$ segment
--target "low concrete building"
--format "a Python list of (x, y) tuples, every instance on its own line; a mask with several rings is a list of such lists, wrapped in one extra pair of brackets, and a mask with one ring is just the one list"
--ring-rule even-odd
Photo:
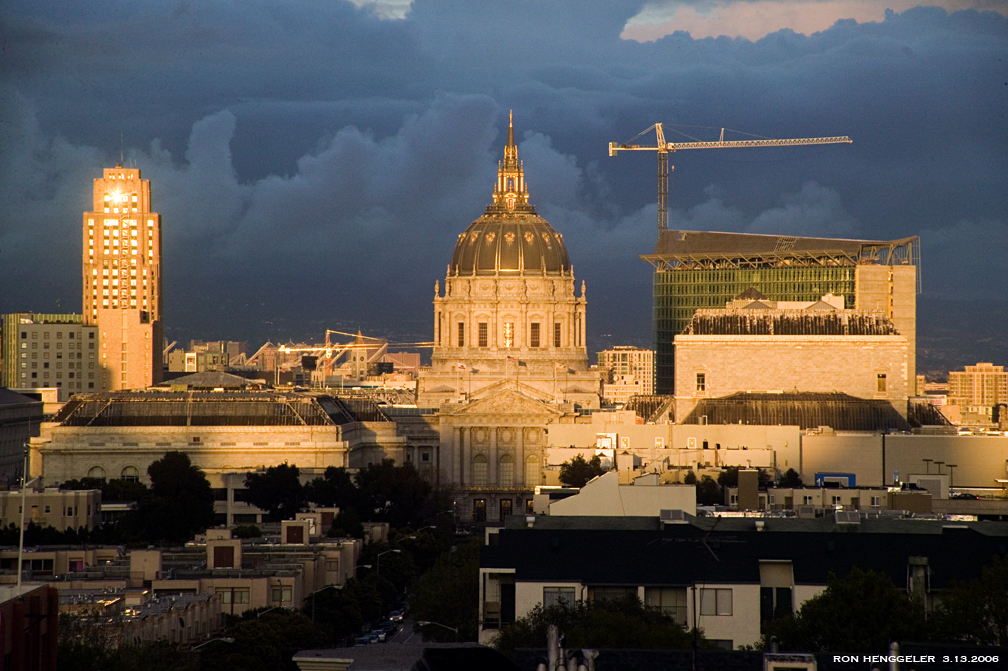
[(44, 415), (44, 403), (40, 400), (0, 387), (0, 485), (10, 486), (19, 482), (21, 474), (24, 469), (24, 452), (31, 438), (39, 435)]
[(623, 516), (658, 517), (662, 510), (679, 510), (690, 515), (696, 515), (696, 488), (692, 485), (659, 484), (659, 475), (651, 474), (636, 478), (631, 485), (621, 485), (617, 471), (610, 471), (586, 483), (576, 495), (549, 502), (548, 495), (536, 494), (536, 510), (540, 508), (539, 499), (545, 495), (547, 514), (566, 516)]
[[(90, 530), (101, 523), (101, 490), (63, 490), (53, 487), (40, 490), (29, 489), (24, 495), (25, 501), (24, 519), (26, 524), (33, 523), (44, 527), (50, 526), (58, 530), (86, 528)], [(21, 519), (22, 494), (19, 489), (0, 491), (0, 519), (5, 527), (12, 524), (20, 527)]]

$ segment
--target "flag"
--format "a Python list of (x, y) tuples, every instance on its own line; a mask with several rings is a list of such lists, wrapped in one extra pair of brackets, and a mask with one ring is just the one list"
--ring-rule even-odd
[(566, 370), (566, 366), (563, 364), (559, 363), (555, 363), (555, 368), (558, 370)]
[(514, 357), (508, 356), (507, 357), (507, 362), (510, 363), (517, 363), (517, 361)]
[(519, 360), (517, 363), (519, 367), (526, 367), (527, 369), (527, 363)]
[(463, 371), (467, 370), (466, 369), (466, 365), (464, 363), (460, 363), (458, 366), (458, 370)]

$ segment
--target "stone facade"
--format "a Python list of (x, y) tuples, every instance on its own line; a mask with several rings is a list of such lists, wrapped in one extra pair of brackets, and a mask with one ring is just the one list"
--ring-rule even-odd
[(700, 398), (720, 397), (743, 391), (763, 391), (842, 392), (861, 398), (890, 400), (902, 415), (906, 415), (907, 347), (906, 338), (901, 335), (875, 336), (761, 335), (679, 335), (675, 337), (676, 363), (676, 418), (685, 417)]

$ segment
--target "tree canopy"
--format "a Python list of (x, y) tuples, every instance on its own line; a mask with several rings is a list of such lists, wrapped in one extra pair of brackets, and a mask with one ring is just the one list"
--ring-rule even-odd
[(265, 511), (275, 520), (286, 520), (293, 519), (299, 511), (303, 509), (306, 502), (305, 491), (300, 481), (300, 472), (297, 466), (285, 463), (268, 467), (265, 472), (249, 473), (246, 477), (246, 501)]
[(213, 492), (203, 472), (192, 464), (187, 454), (176, 451), (165, 453), (163, 458), (152, 463), (148, 468), (148, 474), (151, 480), (150, 498), (139, 508), (140, 535), (149, 540), (165, 540), (171, 542), (184, 542), (190, 540), (197, 533), (204, 531), (214, 523)]
[(797, 613), (769, 623), (763, 646), (768, 647), (769, 636), (776, 635), (782, 650), (829, 652), (861, 651), (880, 654), (887, 650), (890, 641), (918, 641), (930, 639), (929, 630), (922, 605), (894, 586), (888, 575), (870, 571), (863, 571), (855, 567), (842, 579), (831, 574), (825, 591), (804, 603)]
[[(479, 605), (479, 558), (480, 546), (477, 540), (467, 544), (456, 546), (455, 550), (443, 553), (430, 569), (414, 584), (410, 601), (410, 611), (413, 619), (436, 621), (459, 630), (458, 641), (473, 641), (477, 639), (477, 628)], [(436, 640), (452, 641), (454, 637), (453, 632), (439, 627), (430, 627), (424, 630), (424, 637)]]
[[(494, 643), (495, 647), (508, 654), (519, 648), (541, 648), (547, 640), (547, 627), (554, 623), (565, 638), (565, 646), (575, 648), (607, 648), (682, 649), (693, 647), (694, 635), (656, 608), (646, 607), (635, 595), (616, 600), (562, 602), (546, 607), (539, 604), (526, 616), (503, 628)], [(698, 633), (697, 637), (706, 647), (706, 642)]]
[(559, 478), (560, 482), (571, 487), (583, 487), (589, 481), (595, 477), (602, 475), (606, 472), (602, 467), (599, 455), (595, 455), (591, 459), (586, 461), (581, 455), (576, 455), (569, 461), (562, 464), (560, 469)]

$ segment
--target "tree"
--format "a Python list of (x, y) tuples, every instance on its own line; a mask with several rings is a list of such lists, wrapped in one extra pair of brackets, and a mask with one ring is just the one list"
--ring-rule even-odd
[(686, 473), (683, 479), (684, 484), (690, 484), (695, 485), (697, 482), (697, 477), (695, 473), (691, 470)]
[(983, 568), (980, 577), (967, 583), (955, 583), (945, 593), (934, 619), (937, 637), (944, 640), (972, 644), (998, 646), (1008, 645), (1008, 559), (995, 556), (991, 564)]
[(267, 671), (284, 670), (297, 671), (298, 665), (291, 659), (299, 650), (324, 647), (331, 644), (323, 629), (317, 626), (301, 612), (278, 609), (267, 612), (246, 611), (242, 618), (227, 628), (223, 635), (234, 639), (234, 643), (214, 642), (201, 649), (199, 668), (210, 671), (225, 669), (232, 671)]
[[(627, 648), (650, 649), (685, 649), (693, 646), (694, 635), (657, 609), (644, 606), (635, 595), (621, 599), (590, 602), (578, 601), (571, 603), (564, 602), (546, 607), (538, 605), (526, 616), (503, 628), (493, 645), (507, 654), (518, 648), (540, 648), (545, 645), (548, 625), (555, 624), (565, 639), (565, 646), (571, 648)], [(698, 635), (706, 648), (708, 643)]]
[(338, 507), (342, 510), (357, 508), (359, 501), (358, 489), (349, 473), (342, 467), (328, 467), (322, 478), (316, 478), (305, 485), (305, 491), (304, 495), (307, 500), (326, 507)]
[(884, 653), (887, 649), (890, 641), (927, 640), (928, 627), (922, 605), (895, 587), (887, 575), (853, 568), (842, 580), (831, 574), (825, 591), (805, 602), (797, 613), (769, 623), (762, 645), (768, 650), (770, 635), (776, 635), (782, 650), (838, 652), (857, 650), (869, 653)]
[(285, 463), (270, 467), (263, 473), (251, 473), (247, 475), (245, 482), (247, 490), (246, 497), (247, 501), (267, 512), (276, 520), (293, 519), (298, 511), (302, 510), (306, 501), (304, 489), (300, 483), (298, 466)]
[(778, 486), (783, 487), (795, 488), (796, 487), (802, 487), (803, 483), (799, 473), (792, 468), (789, 468), (781, 477), (778, 481)]
[(140, 535), (149, 540), (166, 540), (172, 542), (185, 542), (214, 524), (213, 492), (203, 472), (192, 464), (187, 454), (173, 450), (150, 465), (148, 471), (151, 481), (151, 494), (146, 504), (141, 505), (139, 512)]
[(722, 504), (724, 500), (721, 488), (710, 476), (704, 474), (697, 486), (697, 503), (704, 505), (717, 505)]
[[(467, 544), (457, 546), (455, 550), (443, 553), (430, 570), (418, 579), (413, 587), (410, 600), (410, 613), (414, 621), (425, 620), (433, 621), (459, 629), (458, 640), (476, 641), (479, 604), (479, 559), (480, 545), (477, 540)], [(424, 632), (425, 637), (447, 641), (454, 640), (453, 632), (437, 627), (427, 627)]]
[(422, 526), (425, 519), (429, 519), (432, 487), (409, 462), (398, 467), (390, 458), (377, 463), (372, 463), (358, 472), (355, 479), (359, 498), (358, 513), (362, 521), (387, 521), (393, 527), (410, 526), (416, 528)]
[(602, 467), (599, 455), (595, 455), (591, 459), (587, 461), (580, 455), (576, 455), (569, 461), (562, 464), (560, 470), (559, 479), (561, 483), (571, 487), (583, 487), (592, 479), (605, 473), (605, 471)]

